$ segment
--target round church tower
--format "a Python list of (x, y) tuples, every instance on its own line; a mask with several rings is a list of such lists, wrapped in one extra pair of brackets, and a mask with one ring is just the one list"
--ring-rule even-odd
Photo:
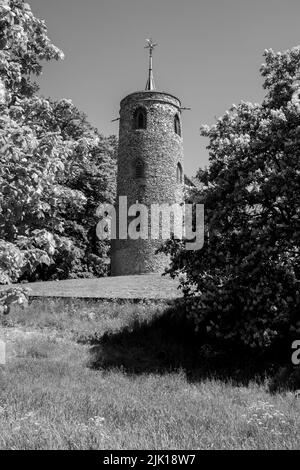
[[(115, 276), (119, 275), (140, 274), (162, 272), (169, 264), (169, 258), (162, 253), (156, 254), (156, 250), (164, 243), (162, 239), (154, 240), (151, 236), (151, 229), (150, 210), (151, 204), (164, 204), (183, 203), (183, 187), (184, 183), (183, 162), (183, 144), (181, 126), (181, 101), (171, 94), (155, 90), (152, 68), (152, 52), (155, 45), (150, 40), (148, 46), (150, 53), (149, 75), (145, 91), (135, 92), (127, 96), (121, 101), (120, 110), (119, 144), (118, 157), (117, 194), (117, 234), (116, 239), (112, 241), (112, 258), (111, 273)], [(149, 234), (147, 239), (120, 239), (119, 228), (119, 206), (120, 196), (127, 196), (127, 208), (138, 202), (149, 208)], [(128, 217), (128, 225), (133, 218)]]

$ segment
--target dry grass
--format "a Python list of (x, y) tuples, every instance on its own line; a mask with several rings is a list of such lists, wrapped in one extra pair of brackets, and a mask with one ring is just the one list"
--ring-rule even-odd
[(134, 305), (67, 303), (57, 302), (35, 302), (26, 313), (15, 311), (0, 330), (0, 335), (6, 339), (8, 352), (8, 363), (0, 375), (0, 449), (237, 449), (299, 449), (300, 401), (292, 393), (269, 395), (264, 386), (252, 382), (247, 386), (236, 386), (231, 383), (213, 379), (205, 379), (192, 382), (188, 380), (184, 370), (170, 372), (129, 374), (120, 368), (92, 369), (88, 366), (91, 360), (90, 345), (76, 342), (76, 338), (86, 338), (112, 331), (119, 331), (127, 325), (162, 313), (163, 307), (144, 304)]

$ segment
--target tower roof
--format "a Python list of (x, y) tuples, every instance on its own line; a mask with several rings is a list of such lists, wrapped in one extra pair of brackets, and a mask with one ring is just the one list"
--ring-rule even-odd
[(153, 59), (152, 57), (153, 53), (153, 49), (158, 45), (154, 43), (150, 37), (150, 39), (146, 39), (147, 44), (148, 45), (144, 47), (147, 49), (149, 49), (149, 66), (148, 77), (145, 90), (148, 91), (156, 90), (155, 89), (155, 85), (153, 73)]

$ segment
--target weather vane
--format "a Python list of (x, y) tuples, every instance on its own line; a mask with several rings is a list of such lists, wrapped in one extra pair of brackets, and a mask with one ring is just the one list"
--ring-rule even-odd
[(159, 44), (154, 43), (152, 39), (151, 38), (147, 39), (146, 40), (147, 46), (146, 44), (145, 49), (149, 49), (149, 71), (148, 78), (146, 86), (146, 91), (150, 91), (155, 89), (155, 87), (153, 75), (153, 66), (152, 57), (153, 49)]
[(154, 49), (158, 44), (153, 42), (152, 38), (150, 38), (145, 40), (147, 44), (145, 47), (147, 50), (147, 48), (150, 49), (150, 55), (152, 55), (153, 48)]

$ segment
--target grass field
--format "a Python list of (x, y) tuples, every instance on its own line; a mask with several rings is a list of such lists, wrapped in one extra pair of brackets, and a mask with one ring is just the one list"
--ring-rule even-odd
[[(179, 346), (179, 360), (174, 359), (175, 344), (180, 343), (180, 338), (163, 338), (159, 327), (151, 338), (151, 319), (160, 318), (166, 307), (145, 302), (137, 304), (98, 303), (35, 300), (26, 312), (15, 310), (7, 318), (1, 317), (0, 337), (7, 344), (7, 364), (0, 371), (0, 449), (249, 449), (300, 449), (300, 399), (291, 393), (269, 395), (265, 383), (252, 380), (245, 385), (215, 377), (191, 377), (185, 366), (188, 362)], [(105, 333), (107, 337), (103, 343), (98, 343)]]
[[(158, 300), (162, 298), (167, 299), (176, 299), (182, 297), (182, 292), (178, 289), (179, 283), (177, 279), (173, 279), (168, 276), (163, 276), (160, 274), (145, 274), (143, 275), (134, 275), (85, 279), (72, 279), (57, 281), (36, 282), (21, 284), (17, 285), (29, 288), (31, 291), (30, 295), (34, 297), (51, 297), (103, 299), (129, 299), (133, 300), (138, 299), (147, 299)], [(12, 286), (0, 285), (0, 292), (9, 288)]]

